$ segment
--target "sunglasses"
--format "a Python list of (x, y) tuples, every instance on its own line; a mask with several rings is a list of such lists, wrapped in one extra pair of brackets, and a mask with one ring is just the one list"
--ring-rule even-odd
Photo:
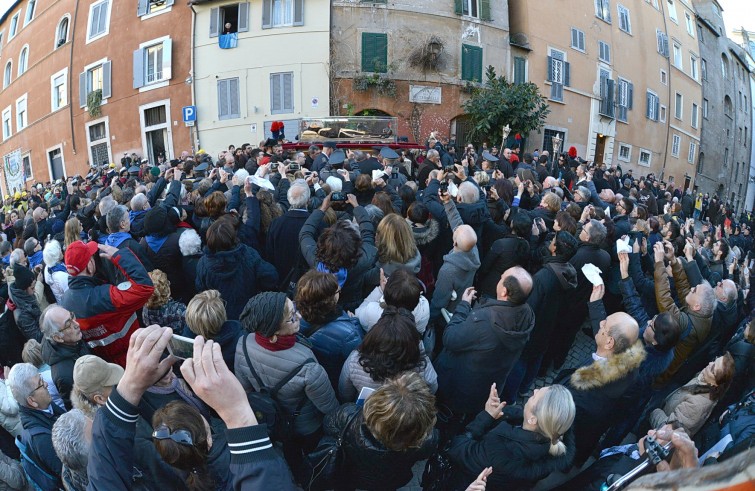
[(193, 440), (191, 434), (186, 430), (177, 430), (173, 432), (165, 425), (161, 425), (155, 429), (152, 435), (152, 439), (163, 440), (170, 439), (177, 443), (184, 445), (191, 446), (193, 445)]

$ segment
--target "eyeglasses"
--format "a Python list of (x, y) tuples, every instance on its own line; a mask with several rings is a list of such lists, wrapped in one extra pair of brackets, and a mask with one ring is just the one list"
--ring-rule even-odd
[(29, 396), (33, 395), (36, 391), (42, 388), (46, 388), (47, 386), (47, 384), (45, 380), (40, 377), (40, 382), (38, 386), (29, 394)]
[(74, 313), (72, 312), (71, 311), (69, 319), (66, 320), (64, 324), (62, 329), (59, 330), (60, 334), (61, 333), (69, 329), (74, 327), (76, 321), (76, 317)]
[(655, 315), (648, 323), (648, 329), (650, 329), (655, 334), (654, 323), (657, 317), (657, 315)]
[[(292, 323), (292, 324), (296, 322), (298, 314), (298, 311), (295, 304), (292, 304), (293, 308), (291, 317), (287, 321), (288, 323)], [(340, 292), (340, 288), (338, 291)]]
[(173, 432), (165, 425), (161, 425), (156, 428), (152, 434), (152, 439), (163, 440), (170, 439), (177, 443), (184, 445), (191, 446), (193, 445), (193, 440), (191, 434), (186, 430), (177, 430)]

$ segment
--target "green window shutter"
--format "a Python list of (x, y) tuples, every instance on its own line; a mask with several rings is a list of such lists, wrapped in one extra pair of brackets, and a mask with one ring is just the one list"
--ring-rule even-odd
[(462, 15), (463, 11), (462, 0), (454, 0), (454, 10), (456, 15)]
[(521, 57), (514, 57), (514, 84), (524, 84), (526, 81), (526, 60)]
[(484, 21), (489, 21), (491, 20), (490, 11), (490, 0), (480, 0), (480, 19)]
[(462, 80), (482, 82), (482, 48), (464, 44), (462, 46)]
[(362, 59), (361, 61), (362, 71), (367, 72), (385, 73), (387, 70), (387, 34), (379, 33), (362, 33)]

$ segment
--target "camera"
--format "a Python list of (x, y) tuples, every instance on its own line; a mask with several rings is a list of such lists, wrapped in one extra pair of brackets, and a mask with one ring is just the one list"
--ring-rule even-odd
[(447, 193), (448, 191), (448, 182), (444, 180), (440, 184), (440, 191), (443, 193)]
[(291, 171), (297, 171), (301, 169), (301, 168), (300, 164), (295, 163), (291, 163), (293, 164), (290, 164), (288, 170)]
[(272, 163), (271, 165), (271, 169), (273, 170), (277, 170), (279, 164), (277, 163)]
[(455, 173), (456, 171), (456, 167), (453, 165), (449, 166), (444, 167), (443, 172), (446, 173)]
[(347, 196), (345, 193), (339, 192), (335, 192), (331, 194), (331, 201), (336, 201), (343, 202), (347, 201)]

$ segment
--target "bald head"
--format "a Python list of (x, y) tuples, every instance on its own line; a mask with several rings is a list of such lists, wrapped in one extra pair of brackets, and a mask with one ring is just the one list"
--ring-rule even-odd
[(454, 245), (454, 249), (461, 252), (468, 252), (477, 245), (477, 236), (473, 228), (468, 225), (461, 225), (455, 229), (453, 235)]
[(599, 197), (605, 202), (609, 203), (613, 203), (616, 199), (616, 196), (612, 189), (606, 188), (599, 193)]
[(599, 340), (600, 332), (596, 338), (596, 343), (602, 344), (614, 354), (618, 354), (627, 350), (638, 340), (639, 332), (639, 326), (635, 319), (625, 312), (617, 312), (607, 317), (605, 323), (605, 329), (608, 339)]
[(524, 269), (518, 266), (516, 266), (504, 271), (497, 286), (497, 299), (503, 301), (507, 301), (515, 305), (521, 305), (525, 303), (532, 289), (533, 283), (531, 275)]

